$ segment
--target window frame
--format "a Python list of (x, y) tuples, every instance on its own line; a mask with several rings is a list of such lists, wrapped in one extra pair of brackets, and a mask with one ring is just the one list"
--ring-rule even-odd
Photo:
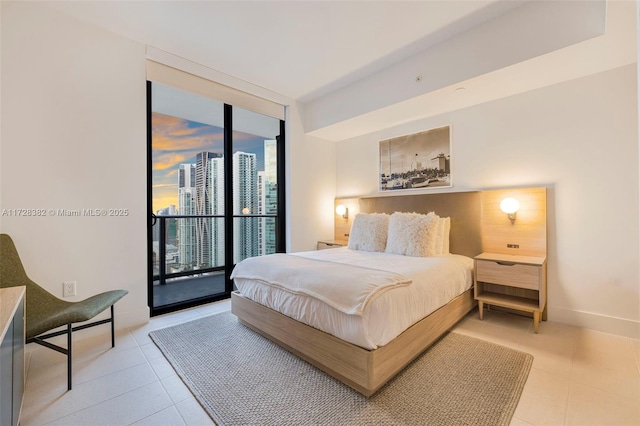
[[(230, 298), (234, 288), (231, 276), (234, 266), (234, 219), (248, 216), (234, 215), (233, 208), (233, 105), (224, 102), (224, 189), (225, 205), (224, 210), (225, 256), (225, 265), (221, 267), (210, 268), (199, 272), (223, 270), (225, 279), (224, 292), (213, 295), (157, 307), (154, 306), (153, 295), (153, 287), (155, 279), (153, 268), (153, 227), (157, 218), (153, 209), (153, 166), (152, 153), (153, 147), (152, 120), (153, 81), (148, 79), (146, 84), (147, 116), (147, 246), (148, 304), (151, 316), (159, 315), (174, 311)], [(286, 123), (283, 118), (273, 117), (279, 121), (279, 128), (280, 134), (276, 137), (277, 163), (277, 213), (275, 217), (275, 231), (276, 253), (286, 252), (286, 174), (285, 159)], [(159, 244), (159, 259), (165, 259), (163, 245)], [(191, 275), (183, 272), (170, 275), (173, 277)], [(273, 215), (247, 215), (251, 217), (273, 217)], [(158, 83), (185, 90), (162, 81), (156, 81)], [(246, 109), (245, 105), (237, 107)]]

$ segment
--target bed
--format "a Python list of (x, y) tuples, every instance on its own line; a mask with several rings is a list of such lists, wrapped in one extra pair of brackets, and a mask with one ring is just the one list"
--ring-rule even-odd
[[(274, 256), (284, 269), (281, 276), (261, 276), (246, 268), (234, 280), (239, 290), (232, 294), (232, 310), (241, 323), (275, 342), (366, 396), (370, 396), (475, 307), (471, 287), (472, 277), (472, 257), (481, 252), (480, 223), (480, 200), (478, 192), (464, 192), (395, 197), (362, 198), (358, 201), (360, 213), (393, 213), (397, 211), (427, 213), (433, 211), (450, 220), (449, 253), (422, 259), (415, 256), (353, 250), (347, 248)], [(375, 295), (343, 306), (313, 294), (296, 294), (298, 302), (291, 302), (292, 295), (299, 292), (297, 287), (268, 286), (266, 282), (283, 282), (282, 276), (294, 277), (293, 281), (314, 275), (312, 265), (325, 262), (335, 268), (335, 275), (327, 275), (326, 282), (336, 282), (352, 273), (366, 273), (365, 269), (389, 272), (379, 279), (385, 280), (376, 291)], [(437, 285), (448, 272), (460, 278), (456, 285), (437, 290), (444, 295), (444, 300), (431, 305), (416, 301), (421, 288)], [(438, 276), (432, 279), (423, 273), (422, 263), (437, 266)], [(332, 301), (350, 300), (344, 295), (337, 293)], [(382, 316), (370, 315), (372, 311), (382, 312)], [(345, 264), (344, 268), (350, 268), (347, 275), (339, 264)], [(256, 259), (255, 262), (264, 262), (270, 259)], [(340, 324), (332, 330), (330, 324)], [(365, 275), (361, 279), (366, 282), (369, 277)], [(324, 318), (326, 324), (314, 317)], [(336, 285), (338, 293), (343, 285)], [(405, 307), (413, 302), (414, 308)], [(285, 298), (287, 303), (277, 303)]]

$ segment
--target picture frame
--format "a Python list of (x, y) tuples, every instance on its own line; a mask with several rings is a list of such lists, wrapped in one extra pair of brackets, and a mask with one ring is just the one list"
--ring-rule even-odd
[(380, 156), (379, 191), (407, 190), (444, 188), (452, 186), (451, 161), (451, 126), (445, 126), (385, 140), (379, 142)]

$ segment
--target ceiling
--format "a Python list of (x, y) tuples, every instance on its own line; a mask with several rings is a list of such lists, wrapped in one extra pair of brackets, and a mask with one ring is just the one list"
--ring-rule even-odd
[[(637, 61), (636, 2), (606, 0), (532, 0), (322, 1), (264, 1), (48, 1), (41, 4), (137, 41), (153, 48), (204, 66), (249, 87), (277, 95), (274, 101), (290, 104), (282, 98), (300, 103), (305, 132), (322, 140), (339, 141), (398, 125), (633, 63)], [(439, 80), (428, 78), (416, 85), (423, 72), (438, 74)]]
[(352, 82), (521, 5), (521, 1), (478, 0), (470, 1), (449, 1), (381, 1), (377, 2), (359, 1), (223, 1), (93, 1), (87, 2), (61, 1), (45, 2), (48, 6), (130, 38), (302, 102), (307, 102)]

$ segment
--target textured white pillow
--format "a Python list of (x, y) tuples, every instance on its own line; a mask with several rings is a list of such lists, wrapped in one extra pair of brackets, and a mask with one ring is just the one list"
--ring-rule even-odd
[(403, 213), (395, 212), (389, 219), (389, 226), (387, 242), (385, 252), (390, 253), (419, 257), (436, 256), (436, 239), (438, 223), (438, 216), (431, 212), (426, 215), (415, 213)]
[(435, 255), (439, 255), (443, 254), (444, 242), (443, 242), (445, 222), (444, 218), (438, 218), (437, 229), (435, 240)]
[(450, 217), (443, 218), (439, 217), (438, 220), (437, 233), (435, 245), (436, 249), (436, 254), (439, 255), (445, 254), (449, 254), (449, 244), (450, 222)]
[(348, 244), (349, 249), (374, 252), (384, 252), (386, 247), (388, 231), (389, 215), (382, 213), (365, 214), (361, 213), (356, 215), (350, 232)]
[(451, 222), (450, 217), (445, 217), (447, 218), (441, 218), (441, 221), (444, 221), (443, 240), (443, 247), (442, 254), (450, 254), (450, 232)]

